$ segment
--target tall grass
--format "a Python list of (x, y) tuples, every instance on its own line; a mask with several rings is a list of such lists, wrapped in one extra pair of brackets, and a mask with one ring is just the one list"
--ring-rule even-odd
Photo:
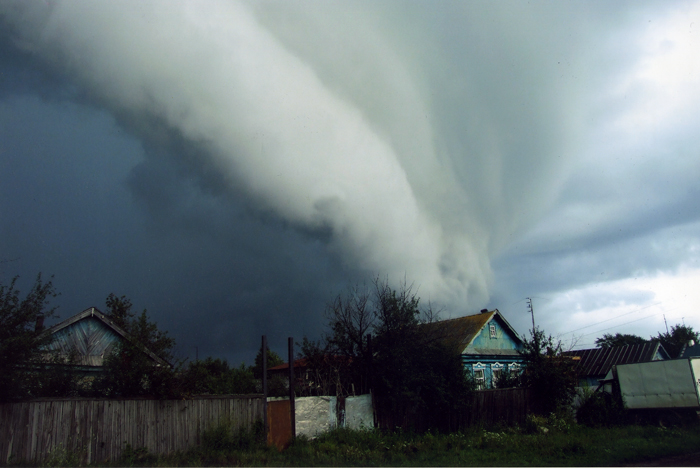
[[(444, 434), (432, 433), (419, 434), (402, 432), (387, 433), (377, 430), (360, 430), (336, 429), (311, 440), (300, 436), (286, 449), (281, 452), (266, 446), (261, 423), (251, 430), (235, 431), (225, 422), (205, 432), (200, 446), (167, 456), (152, 455), (143, 449), (128, 448), (121, 459), (115, 463), (121, 466), (432, 466), (608, 466), (638, 463), (663, 457), (700, 451), (700, 424), (696, 423), (673, 427), (664, 427), (660, 425), (604, 427), (592, 428), (576, 424), (565, 418), (552, 416), (548, 418), (531, 417), (523, 427), (477, 428), (464, 432)], [(71, 462), (70, 454), (57, 454), (56, 461)]]

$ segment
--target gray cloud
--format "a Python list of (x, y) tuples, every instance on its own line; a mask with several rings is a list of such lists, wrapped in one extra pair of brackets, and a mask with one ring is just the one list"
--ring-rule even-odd
[[(235, 2), (121, 3), (76, 1), (47, 3), (4, 2), (0, 10), (5, 26), (0, 51), (5, 70), (0, 86), (0, 111), (5, 127), (1, 161), (15, 176), (4, 178), (2, 216), (22, 228), (1, 231), (8, 257), (22, 256), (24, 272), (52, 267), (58, 278), (65, 278), (69, 308), (83, 307), (116, 288), (148, 306), (180, 338), (184, 350), (240, 356), (257, 345), (259, 334), (319, 334), (323, 303), (347, 284), (377, 274), (416, 282), (422, 296), (445, 308), (447, 315), (461, 315), (488, 304), (506, 311), (524, 296), (560, 292), (586, 284), (697, 263), (697, 127), (692, 90), (697, 71), (662, 74), (697, 53), (694, 36), (669, 36), (670, 26), (695, 16), (693, 3), (508, 3), (444, 2), (440, 4)], [(516, 325), (526, 330), (529, 319), (517, 316)]]

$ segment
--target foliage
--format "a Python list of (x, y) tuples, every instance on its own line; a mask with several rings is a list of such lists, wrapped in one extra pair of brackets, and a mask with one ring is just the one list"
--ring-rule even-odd
[(37, 320), (41, 318), (49, 318), (55, 314), (55, 308), (49, 307), (50, 299), (57, 296), (51, 280), (43, 282), (40, 273), (30, 290), (24, 298), (20, 299), (20, 291), (16, 288), (17, 276), (7, 285), (0, 284), (0, 376), (0, 401), (28, 396), (29, 387), (33, 380), (33, 375), (27, 369), (36, 369), (42, 362), (42, 346), (48, 342), (48, 337), (41, 335), (41, 330), (36, 328)]
[(205, 360), (192, 362), (182, 371), (180, 378), (181, 392), (188, 394), (248, 394), (257, 392), (252, 369), (243, 364), (238, 368), (230, 368), (226, 360), (209, 358)]
[[(284, 360), (275, 352), (267, 348), (267, 358), (266, 367), (269, 371), (270, 368), (284, 364)], [(252, 368), (253, 375), (257, 379), (262, 379), (262, 347), (258, 351), (258, 352), (255, 358), (255, 362)]]
[(137, 316), (132, 310), (132, 302), (125, 296), (118, 297), (112, 293), (106, 299), (107, 312), (105, 313), (120, 327), (130, 335), (136, 342), (140, 346), (152, 352), (167, 362), (172, 363), (174, 360), (172, 350), (175, 345), (175, 340), (168, 336), (167, 331), (163, 331), (158, 328), (157, 324), (149, 319), (146, 308)]
[[(134, 341), (120, 341), (103, 361), (104, 370), (94, 383), (93, 388), (96, 394), (109, 397), (151, 396), (159, 398), (175, 397), (179, 394), (175, 372), (169, 363), (173, 360), (172, 350), (176, 340), (167, 336), (167, 332), (159, 330), (155, 322), (150, 321), (145, 309), (139, 316), (131, 311), (132, 303), (124, 296), (118, 297), (111, 293), (106, 300), (107, 314), (116, 324), (127, 332)], [(166, 362), (166, 364), (157, 364), (147, 355), (147, 351), (151, 351)]]
[(620, 397), (603, 391), (591, 393), (587, 395), (583, 395), (582, 401), (576, 413), (577, 421), (581, 424), (592, 427), (611, 426), (622, 424), (625, 420), (625, 415), (624, 406)]
[[(234, 445), (226, 431), (215, 427), (216, 434), (207, 435), (208, 441), (184, 454), (177, 454), (159, 459), (157, 464), (163, 466), (233, 466), (530, 466), (620, 466), (643, 463), (667, 456), (694, 452), (700, 441), (700, 429), (697, 425), (671, 428), (631, 426), (595, 429), (574, 424), (569, 420), (556, 416), (531, 418), (535, 430), (528, 432), (516, 427), (482, 429), (444, 434), (429, 432), (423, 434), (401, 431), (358, 430), (338, 429), (322, 434), (312, 440), (300, 436), (287, 450), (279, 452), (262, 444)], [(140, 464), (154, 466), (153, 462), (144, 461)]]
[[(271, 368), (285, 363), (278, 354), (268, 348), (267, 351), (267, 361), (266, 366), (268, 370), (267, 387), (267, 396), (288, 396), (287, 378), (282, 375), (271, 375), (269, 369)], [(262, 345), (256, 356), (254, 365), (252, 369), (253, 376), (261, 382), (258, 391), (262, 392), (262, 364)]]
[(664, 348), (669, 354), (671, 358), (675, 358), (679, 357), (684, 345), (686, 345), (691, 340), (695, 341), (696, 343), (700, 341), (700, 334), (690, 326), (678, 324), (671, 327), (671, 332), (659, 333), (657, 338), (652, 337), (652, 339), (658, 339)]
[[(434, 314), (430, 306), (422, 308), (418, 297), (405, 282), (398, 290), (391, 288), (388, 283), (377, 278), (371, 288), (355, 286), (329, 304), (326, 313), (330, 332), (321, 344), (306, 340), (302, 346), (302, 355), (307, 361), (312, 378), (325, 390), (341, 396), (356, 393), (365, 393), (371, 389), (376, 398), (383, 426), (394, 428), (401, 427), (448, 429), (453, 415), (458, 413), (464, 408), (472, 386), (463, 368), (459, 354), (428, 333), (428, 328), (420, 325), (433, 320)], [(368, 338), (371, 331), (373, 339)]]
[(560, 341), (555, 342), (551, 335), (547, 336), (541, 329), (536, 328), (531, 331), (531, 338), (523, 340), (523, 348), (520, 352), (524, 359), (525, 371), (522, 377), (524, 385), (533, 388), (535, 412), (539, 414), (548, 414), (563, 411), (570, 406), (574, 396), (577, 382), (572, 361), (562, 354), (562, 345)]
[[(297, 343), (300, 348), (299, 358), (304, 360), (305, 366), (302, 371), (304, 375), (294, 375), (297, 382), (295, 390), (299, 396), (346, 395), (351, 393), (354, 383), (351, 376), (353, 371), (350, 360), (345, 356), (337, 353), (327, 341), (314, 341), (304, 337), (302, 343)], [(360, 387), (356, 391), (361, 392)]]
[(633, 334), (626, 334), (616, 333), (615, 335), (609, 334), (605, 334), (600, 338), (596, 339), (595, 342), (596, 346), (602, 348), (608, 348), (618, 346), (630, 345), (637, 344), (642, 344), (648, 342), (643, 338)]
[(512, 371), (510, 367), (506, 367), (501, 371), (495, 379), (493, 383), (494, 387), (499, 389), (510, 388), (514, 388), (522, 386), (522, 375), (520, 371)]
[(43, 461), (42, 466), (49, 467), (71, 467), (82, 466), (82, 461), (83, 457), (81, 453), (77, 453), (66, 448), (62, 445), (59, 444), (57, 447), (50, 451), (46, 459)]
[(43, 364), (40, 369), (29, 374), (32, 378), (28, 388), (30, 397), (70, 397), (83, 396), (90, 393), (85, 391), (85, 387), (82, 377), (71, 369), (70, 366), (75, 365), (78, 359), (77, 351), (74, 350), (66, 355), (56, 351), (44, 354), (43, 359)]

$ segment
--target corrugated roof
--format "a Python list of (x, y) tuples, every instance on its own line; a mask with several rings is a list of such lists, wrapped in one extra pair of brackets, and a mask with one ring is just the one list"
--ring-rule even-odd
[(443, 340), (449, 346), (453, 346), (460, 354), (472, 343), (479, 333), (494, 317), (498, 316), (501, 322), (512, 334), (515, 340), (520, 340), (517, 333), (503, 317), (497, 309), (473, 315), (440, 321), (424, 324), (435, 337), (437, 339)]
[(614, 365), (648, 362), (652, 361), (659, 349), (663, 350), (659, 342), (647, 342), (642, 344), (637, 344), (604, 348), (585, 349), (566, 352), (564, 354), (570, 356), (577, 356), (581, 358), (576, 367), (577, 372), (580, 377), (593, 376), (604, 376), (611, 370)]

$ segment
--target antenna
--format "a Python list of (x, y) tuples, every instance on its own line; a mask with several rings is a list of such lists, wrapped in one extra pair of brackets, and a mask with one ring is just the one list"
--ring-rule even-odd
[(527, 297), (527, 299), (526, 297), (528, 309), (528, 313), (530, 313), (532, 317), (532, 327), (533, 333), (534, 335), (535, 329), (534, 309), (533, 307), (531, 298)]
[(667, 322), (665, 316), (665, 314), (663, 314), (665, 324), (666, 328), (667, 334), (669, 333)]

